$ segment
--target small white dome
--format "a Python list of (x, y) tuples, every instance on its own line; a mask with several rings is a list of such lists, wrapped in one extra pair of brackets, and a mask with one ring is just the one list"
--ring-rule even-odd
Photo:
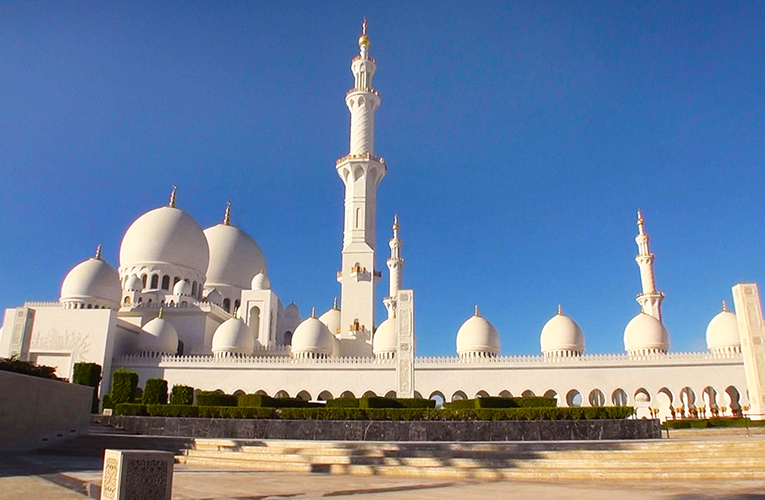
[(265, 258), (260, 248), (252, 238), (238, 228), (232, 225), (221, 223), (204, 230), (210, 251), (209, 263), (206, 273), (206, 284), (211, 285), (226, 285), (244, 289), (249, 289), (254, 276), (260, 273), (267, 273)]
[(215, 354), (227, 353), (248, 354), (252, 354), (255, 346), (255, 341), (254, 336), (245, 323), (240, 319), (235, 317), (227, 320), (220, 325), (216, 330), (213, 336), (212, 343), (212, 352)]
[(124, 289), (127, 291), (137, 291), (139, 292), (143, 290), (143, 285), (142, 281), (138, 276), (132, 275), (126, 281)]
[(193, 295), (192, 294), (192, 286), (190, 282), (186, 279), (182, 279), (175, 284), (173, 288), (173, 295), (189, 296)]
[(260, 272), (254, 276), (251, 281), (250, 288), (252, 290), (266, 290), (270, 289), (270, 280), (264, 272)]
[(341, 327), (341, 312), (337, 307), (336, 302), (332, 309), (327, 311), (318, 318), (321, 322), (325, 324), (331, 333), (334, 335), (338, 333)]
[(133, 266), (151, 264), (169, 264), (186, 267), (203, 274), (207, 268), (210, 255), (207, 242), (200, 226), (191, 216), (174, 207), (165, 206), (147, 212), (133, 222), (124, 235), (120, 249), (120, 267), (125, 268)]
[(652, 316), (641, 312), (632, 319), (625, 328), (624, 335), (624, 343), (626, 351), (636, 353), (665, 352), (669, 349), (669, 337), (666, 329), (659, 320)]
[(495, 356), (499, 351), (500, 345), (498, 333), (494, 326), (484, 318), (479, 315), (476, 307), (476, 312), (474, 316), (465, 321), (458, 331), (456, 341), (457, 353), (462, 357), (472, 354)]
[(99, 257), (89, 259), (77, 265), (68, 272), (62, 284), (60, 302), (77, 302), (86, 303), (101, 302), (112, 307), (118, 307), (121, 299), (121, 286), (118, 272), (105, 261)]
[(328, 357), (332, 355), (334, 350), (335, 338), (330, 332), (326, 325), (320, 321), (314, 316), (312, 316), (301, 322), (295, 330), (292, 337), (292, 353), (298, 357)]
[(395, 353), (397, 349), (396, 318), (388, 318), (380, 324), (375, 332), (373, 340), (373, 353), (378, 356), (384, 354)]
[(138, 348), (139, 352), (148, 352), (168, 354), (176, 355), (178, 348), (178, 335), (176, 330), (170, 322), (162, 317), (163, 314), (161, 310), (159, 316), (146, 323), (142, 328), (143, 332), (139, 335)]
[(298, 306), (293, 302), (291, 302), (285, 309), (285, 317), (290, 318), (299, 318), (300, 316), (300, 312)]
[(214, 289), (210, 290), (205, 298), (208, 302), (213, 303), (219, 306), (221, 305), (223, 298), (221, 293), (217, 290), (213, 288)]
[(740, 349), (741, 345), (737, 319), (735, 313), (728, 311), (724, 304), (724, 310), (717, 314), (709, 323), (706, 330), (706, 336), (707, 346), (709, 350), (725, 350), (729, 348), (732, 350), (736, 350)]
[(544, 326), (541, 332), (540, 339), (541, 351), (546, 355), (555, 355), (555, 353), (567, 352), (580, 353), (584, 352), (584, 337), (580, 328), (574, 320), (564, 314), (559, 310), (558, 314), (552, 317)]

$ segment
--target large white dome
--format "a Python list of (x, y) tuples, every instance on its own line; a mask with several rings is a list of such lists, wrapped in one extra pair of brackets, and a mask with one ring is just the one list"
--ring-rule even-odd
[(574, 320), (567, 316), (559, 309), (558, 313), (549, 320), (544, 326), (541, 332), (540, 338), (541, 352), (547, 356), (564, 356), (572, 354), (581, 354), (584, 350), (584, 336), (580, 328)]
[(631, 353), (642, 354), (640, 353), (666, 352), (669, 348), (669, 337), (666, 329), (659, 320), (652, 316), (641, 312), (632, 319), (625, 328), (624, 335), (624, 340), (625, 350)]
[(111, 307), (118, 307), (121, 299), (121, 286), (118, 272), (98, 256), (80, 263), (68, 272), (61, 286), (60, 303), (77, 303)]
[(227, 285), (243, 289), (250, 289), (251, 283), (254, 277), (261, 272), (267, 274), (266, 263), (261, 249), (253, 239), (235, 226), (222, 223), (203, 230), (208, 243), (210, 252), (206, 276), (206, 283), (211, 286)]
[(375, 332), (373, 340), (373, 352), (378, 357), (393, 357), (397, 349), (396, 318), (388, 318), (380, 324)]
[(146, 323), (143, 327), (138, 342), (138, 350), (142, 352), (168, 354), (176, 355), (178, 348), (178, 335), (176, 330), (170, 322), (163, 318), (162, 309), (157, 317)]
[(499, 352), (500, 348), (499, 336), (497, 331), (489, 321), (479, 315), (476, 307), (475, 315), (465, 321), (458, 331), (456, 341), (457, 352), (460, 357), (481, 356), (494, 356)]
[(293, 334), (291, 346), (292, 352), (296, 357), (328, 357), (333, 354), (335, 337), (330, 332), (326, 325), (313, 315), (298, 325)]
[(255, 341), (254, 336), (247, 326), (241, 319), (235, 317), (227, 320), (220, 325), (216, 330), (213, 336), (212, 343), (212, 350), (214, 354), (218, 355), (226, 353), (247, 354), (252, 354), (255, 346)]
[(210, 254), (206, 238), (199, 224), (189, 215), (174, 207), (165, 206), (149, 211), (133, 222), (124, 235), (120, 250), (120, 267), (125, 268), (133, 266), (149, 264), (169, 264), (186, 267), (203, 274), (207, 268)]
[(709, 323), (706, 330), (706, 339), (708, 349), (713, 351), (722, 350), (729, 350), (736, 351), (740, 350), (741, 345), (737, 319), (735, 314), (727, 310), (727, 308), (724, 303), (723, 311), (717, 314)]

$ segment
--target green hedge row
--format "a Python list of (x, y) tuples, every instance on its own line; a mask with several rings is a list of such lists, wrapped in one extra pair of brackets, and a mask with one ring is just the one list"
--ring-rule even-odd
[(6, 371), (42, 378), (57, 380), (64, 380), (55, 375), (56, 368), (48, 366), (40, 365), (27, 361), (20, 360), (15, 357), (10, 358), (0, 358), (0, 371)]
[(480, 398), (452, 401), (444, 404), (444, 407), (450, 409), (487, 409), (492, 408), (496, 409), (507, 408), (552, 408), (557, 407), (557, 402), (554, 398), (538, 397), (484, 397)]
[(422, 409), (435, 408), (435, 400), (416, 398), (386, 398), (375, 396), (370, 397), (354, 398), (339, 398), (327, 401), (325, 407), (328, 408), (360, 408), (364, 409), (387, 408), (393, 409), (397, 408), (401, 409), (406, 408), (418, 408)]
[(183, 385), (174, 385), (171, 390), (169, 403), (172, 405), (193, 405), (194, 388), (189, 386)]
[(197, 397), (197, 405), (202, 406), (237, 406), (238, 401), (236, 396), (210, 391), (201, 391)]
[(219, 418), (268, 418), (330, 420), (423, 420), (442, 421), (465, 420), (570, 420), (593, 419), (624, 419), (635, 413), (633, 407), (583, 407), (561, 408), (518, 408), (496, 409), (454, 409), (388, 408), (367, 409), (357, 408), (276, 408), (252, 407), (126, 404), (116, 405), (115, 414), (120, 415)]
[(275, 398), (259, 394), (245, 394), (238, 396), (237, 402), (239, 407), (252, 407), (275, 408), (299, 408), (322, 407), (325, 406), (321, 403), (310, 402), (296, 398)]

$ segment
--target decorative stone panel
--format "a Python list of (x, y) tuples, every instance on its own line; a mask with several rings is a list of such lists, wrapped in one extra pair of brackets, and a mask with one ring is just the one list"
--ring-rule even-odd
[(123, 450), (115, 450), (105, 449), (101, 493), (101, 500), (170, 500), (172, 491), (172, 482), (174, 458), (172, 453), (161, 451)]

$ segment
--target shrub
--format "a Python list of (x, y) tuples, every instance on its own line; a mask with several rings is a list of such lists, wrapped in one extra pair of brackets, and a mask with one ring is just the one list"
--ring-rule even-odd
[(101, 366), (95, 363), (76, 363), (74, 366), (72, 382), (76, 384), (89, 386), (94, 388), (91, 409), (91, 413), (98, 413), (99, 409), (98, 387), (101, 380)]
[(139, 416), (147, 416), (147, 409), (146, 405), (129, 403), (120, 403), (115, 405), (114, 413), (118, 415)]
[(237, 396), (230, 395), (212, 391), (201, 391), (197, 398), (197, 405), (200, 406), (237, 406)]
[(114, 406), (124, 403), (130, 403), (134, 401), (133, 395), (135, 394), (138, 384), (138, 373), (120, 368), (113, 373), (112, 379), (111, 402)]
[(514, 407), (525, 408), (534, 408), (553, 407), (557, 407), (557, 402), (555, 398), (539, 397), (516, 397), (512, 398), (479, 398), (482, 399), (495, 400), (504, 399), (508, 399), (514, 402), (516, 406)]
[(237, 406), (242, 407), (284, 408), (296, 408), (319, 407), (324, 407), (323, 403), (315, 403), (295, 398), (273, 398), (265, 395), (257, 394), (244, 394), (237, 397)]
[(48, 366), (40, 365), (27, 361), (20, 360), (15, 357), (10, 358), (0, 358), (0, 370), (6, 371), (42, 378), (54, 380), (65, 380), (55, 375), (56, 368)]
[(111, 393), (105, 393), (103, 399), (103, 408), (106, 409), (114, 409), (114, 403), (112, 402)]
[(435, 400), (426, 399), (420, 398), (397, 398), (396, 400), (401, 404), (403, 408), (435, 408), (436, 402)]
[(163, 404), (161, 405), (167, 404), (167, 400), (168, 396), (167, 391), (167, 383), (165, 380), (158, 378), (147, 379), (141, 402), (146, 405)]
[(149, 416), (180, 417), (198, 417), (198, 407), (193, 405), (156, 404), (147, 405), (147, 412)]
[(328, 408), (359, 408), (360, 400), (356, 398), (338, 398), (336, 399), (328, 400), (325, 406)]
[(169, 401), (170, 405), (192, 405), (193, 403), (194, 388), (189, 386), (183, 385), (174, 385), (171, 390)]
[(453, 401), (443, 406), (448, 409), (485, 409), (494, 408), (498, 409), (503, 408), (547, 408), (556, 407), (557, 403), (554, 398), (538, 397), (515, 397), (511, 398), (497, 397), (486, 397), (480, 398)]

